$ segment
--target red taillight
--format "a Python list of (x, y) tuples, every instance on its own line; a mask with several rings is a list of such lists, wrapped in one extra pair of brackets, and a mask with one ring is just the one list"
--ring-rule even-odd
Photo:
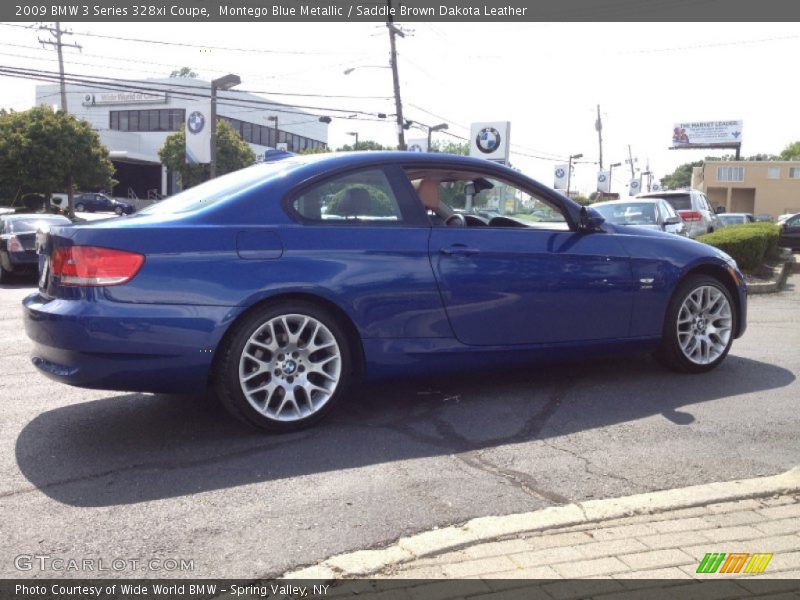
[(60, 278), (60, 284), (65, 285), (88, 286), (105, 286), (122, 284), (133, 278), (139, 270), (144, 262), (144, 256), (137, 253), (92, 246), (58, 247), (52, 255), (51, 263), (52, 275)]
[(8, 238), (7, 245), (9, 252), (23, 252), (24, 248), (18, 238), (14, 234)]
[(689, 222), (696, 221), (702, 221), (702, 215), (700, 212), (687, 210), (679, 210), (678, 212), (681, 217), (685, 221)]

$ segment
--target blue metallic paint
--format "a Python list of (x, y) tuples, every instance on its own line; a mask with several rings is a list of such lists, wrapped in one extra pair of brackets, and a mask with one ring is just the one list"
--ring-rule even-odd
[[(363, 347), (367, 377), (374, 378), (533, 360), (576, 358), (655, 348), (660, 338), (666, 306), (679, 279), (698, 267), (729, 273), (725, 257), (706, 245), (658, 232), (608, 225), (598, 232), (579, 231), (580, 207), (570, 200), (513, 171), (479, 159), (402, 153), (356, 153), (302, 159), (225, 199), (190, 213), (141, 215), (52, 229), (46, 252), (63, 245), (93, 245), (138, 251), (147, 257), (137, 277), (124, 285), (102, 288), (68, 287), (51, 278), (47, 289), (25, 298), (25, 327), (34, 344), (34, 362), (47, 377), (86, 387), (163, 392), (198, 391), (206, 385), (214, 353), (233, 322), (251, 306), (278, 296), (297, 294), (320, 298), (338, 307), (351, 321)], [(539, 231), (528, 229), (440, 228), (425, 226), (425, 213), (398, 165), (468, 169), (505, 179), (561, 205), (572, 231)], [(364, 167), (384, 169), (401, 204), (409, 227), (362, 225), (313, 226), (301, 224), (287, 207), (292, 197), (306, 186), (335, 174)], [(743, 333), (746, 310), (744, 281), (733, 285), (740, 311), (738, 336)], [(442, 254), (441, 249), (466, 247), (479, 253)]]

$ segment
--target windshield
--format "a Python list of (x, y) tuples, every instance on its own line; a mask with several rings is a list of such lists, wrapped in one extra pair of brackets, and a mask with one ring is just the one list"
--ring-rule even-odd
[(655, 204), (648, 202), (633, 202), (621, 204), (598, 204), (591, 207), (598, 212), (609, 222), (613, 224), (630, 225), (652, 225), (657, 223), (655, 208)]
[(741, 224), (745, 223), (747, 221), (745, 216), (741, 215), (720, 215), (719, 217), (722, 222), (726, 225)]
[(295, 167), (305, 163), (305, 161), (296, 159), (285, 159), (271, 163), (261, 163), (219, 177), (190, 188), (176, 195), (141, 210), (137, 214), (170, 214), (190, 212), (204, 208), (227, 199), (248, 188), (265, 181)]

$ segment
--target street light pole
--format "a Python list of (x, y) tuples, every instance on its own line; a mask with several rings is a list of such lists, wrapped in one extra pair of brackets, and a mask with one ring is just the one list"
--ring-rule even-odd
[(216, 177), (216, 158), (217, 142), (216, 138), (217, 102), (217, 90), (227, 90), (241, 83), (240, 76), (233, 74), (229, 74), (211, 81), (211, 88), (210, 129), (210, 165), (209, 172), (211, 180)]
[(354, 136), (355, 140), (354, 146), (354, 150), (357, 150), (357, 148), (359, 141), (359, 136), (358, 132), (346, 132), (348, 136), (349, 135)]
[(568, 198), (570, 194), (571, 179), (572, 165), (572, 160), (579, 159), (583, 157), (582, 153), (578, 154), (572, 155), (569, 156), (568, 175), (567, 194)]
[(609, 165), (609, 181), (608, 188), (609, 194), (611, 191), (613, 169), (613, 168), (621, 166), (623, 164), (620, 162), (616, 162), (618, 163), (613, 163)]
[(434, 126), (426, 126), (428, 130), (427, 137), (427, 149), (429, 153), (431, 150), (432, 137), (432, 133), (435, 131), (448, 130), (448, 123), (442, 123)]
[(275, 125), (275, 149), (277, 149), (277, 146), (279, 141), (278, 118), (277, 114), (273, 116), (268, 116), (267, 119), (269, 121), (274, 121)]

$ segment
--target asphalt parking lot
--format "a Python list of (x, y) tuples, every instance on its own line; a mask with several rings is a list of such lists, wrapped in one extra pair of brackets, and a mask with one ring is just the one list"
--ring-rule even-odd
[[(29, 342), (22, 329), (20, 300), (34, 289), (31, 280), (0, 287), (0, 536), (0, 577), (158, 576), (233, 577), (271, 576), (346, 551), (386, 544), (402, 535), (479, 516), (520, 512), (584, 499), (612, 497), (695, 484), (779, 473), (800, 463), (798, 398), (800, 363), (800, 276), (794, 275), (783, 293), (751, 297), (748, 330), (721, 368), (703, 376), (678, 376), (644, 357), (455, 377), (372, 387), (314, 430), (281, 436), (262, 435), (230, 419), (212, 402), (199, 398), (83, 390), (60, 385), (39, 375), (29, 362)], [(102, 572), (18, 570), (18, 555), (127, 561), (124, 569)], [(129, 562), (152, 558), (193, 560), (192, 572), (148, 571)]]

